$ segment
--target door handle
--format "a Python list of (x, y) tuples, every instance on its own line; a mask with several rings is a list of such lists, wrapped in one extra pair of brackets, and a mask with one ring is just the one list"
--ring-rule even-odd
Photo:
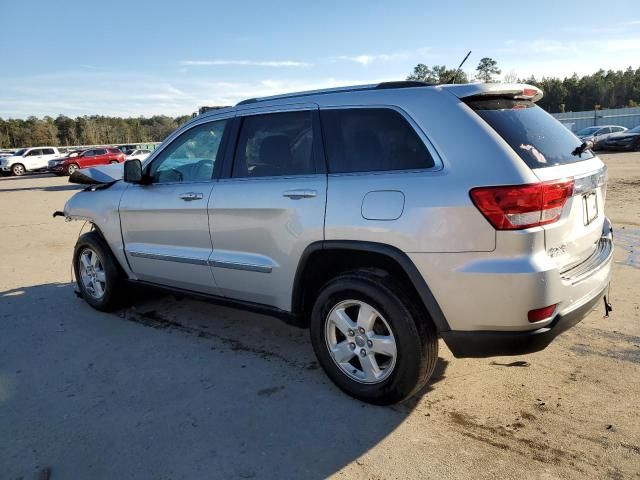
[(282, 195), (289, 198), (293, 199), (312, 198), (317, 196), (317, 191), (313, 190), (299, 189), (294, 189), (290, 190), (284, 191)]
[(188, 193), (183, 193), (178, 195), (179, 198), (185, 201), (188, 201), (199, 200), (203, 199), (203, 195), (202, 193), (190, 192), (186, 192)]

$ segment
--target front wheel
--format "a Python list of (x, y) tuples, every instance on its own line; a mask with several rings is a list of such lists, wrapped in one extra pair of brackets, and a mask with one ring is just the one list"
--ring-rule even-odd
[(73, 163), (73, 164), (68, 165), (66, 169), (66, 174), (69, 176), (71, 176), (74, 172), (78, 170), (79, 168), (77, 164)]
[(413, 299), (405, 294), (401, 284), (384, 271), (363, 269), (342, 274), (328, 282), (321, 290), (315, 302), (312, 312), (310, 330), (312, 344), (319, 362), (327, 374), (336, 385), (348, 394), (363, 401), (380, 405), (392, 404), (407, 398), (424, 386), (432, 374), (437, 360), (438, 346), (436, 331), (431, 320), (423, 315)]
[(77, 284), (81, 294), (85, 301), (94, 308), (103, 311), (111, 311), (121, 306), (123, 298), (123, 276), (118, 265), (105, 241), (95, 232), (89, 232), (81, 236), (77, 241), (74, 252), (73, 265)]
[(21, 176), (25, 174), (26, 172), (24, 165), (17, 163), (11, 167), (11, 171), (14, 176)]

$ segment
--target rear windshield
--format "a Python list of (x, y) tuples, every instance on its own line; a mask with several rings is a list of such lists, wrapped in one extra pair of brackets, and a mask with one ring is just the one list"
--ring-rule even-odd
[(531, 168), (539, 168), (574, 163), (595, 157), (590, 150), (574, 154), (575, 149), (581, 145), (581, 141), (563, 125), (542, 109), (530, 101), (517, 100), (505, 98), (471, 99), (465, 102), (502, 137), (525, 162)]

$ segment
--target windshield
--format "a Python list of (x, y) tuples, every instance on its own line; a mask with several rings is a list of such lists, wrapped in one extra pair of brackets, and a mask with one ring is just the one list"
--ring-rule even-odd
[(576, 135), (581, 136), (591, 135), (600, 129), (600, 127), (587, 127), (577, 132)]
[(589, 149), (578, 154), (572, 154), (582, 143), (579, 139), (559, 122), (545, 111), (530, 101), (518, 100), (507, 98), (490, 98), (470, 99), (465, 102), (502, 137), (530, 168), (540, 168), (573, 163), (595, 157)]
[(13, 155), (16, 156), (23, 156), (24, 154), (27, 150), (25, 147), (24, 149), (20, 149), (16, 151)]

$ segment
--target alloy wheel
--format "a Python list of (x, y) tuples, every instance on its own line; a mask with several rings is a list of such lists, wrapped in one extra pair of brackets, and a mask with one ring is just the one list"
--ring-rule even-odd
[(325, 339), (328, 350), (332, 359), (342, 372), (351, 379), (360, 383), (373, 384), (382, 382), (391, 374), (395, 366), (397, 354), (396, 340), (389, 324), (383, 316), (373, 307), (365, 302), (357, 300), (346, 300), (335, 305), (328, 315), (325, 321)]
[(106, 274), (101, 261), (97, 253), (90, 248), (85, 248), (79, 256), (79, 270), (82, 284), (86, 292), (95, 299), (99, 299), (103, 297), (106, 289)]

